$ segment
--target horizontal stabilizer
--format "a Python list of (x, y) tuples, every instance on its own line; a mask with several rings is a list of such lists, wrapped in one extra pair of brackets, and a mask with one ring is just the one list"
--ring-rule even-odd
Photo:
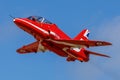
[(85, 53), (86, 53), (94, 55), (106, 57), (110, 58), (110, 56), (103, 54), (98, 53), (86, 50), (85, 49)]

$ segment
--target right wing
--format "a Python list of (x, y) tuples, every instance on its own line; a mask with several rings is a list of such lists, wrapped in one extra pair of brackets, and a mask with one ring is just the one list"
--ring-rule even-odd
[(35, 53), (40, 51), (45, 52), (47, 49), (44, 48), (44, 45), (43, 47), (39, 41), (35, 41), (37, 42), (34, 42), (30, 44), (24, 46), (18, 49), (17, 52), (21, 54), (30, 53), (35, 52)]
[(87, 41), (79, 40), (50, 40), (50, 39), (47, 41), (51, 41), (55, 43), (64, 45), (74, 47), (79, 47), (83, 46), (90, 47), (103, 46), (113, 45), (111, 43), (103, 41), (95, 41), (91, 40)]

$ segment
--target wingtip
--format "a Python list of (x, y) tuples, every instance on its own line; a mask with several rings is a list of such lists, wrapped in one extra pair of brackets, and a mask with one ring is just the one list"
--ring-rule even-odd
[(112, 43), (103, 41), (102, 45), (104, 46), (108, 46), (112, 45)]
[(108, 46), (112, 45), (112, 43), (104, 41), (97, 41), (96, 44), (96, 46)]
[(105, 55), (105, 57), (110, 58), (111, 58), (111, 56)]
[(106, 45), (111, 45), (113, 44), (109, 42), (105, 42), (108, 44)]
[(20, 54), (26, 53), (25, 52), (25, 51), (21, 49), (17, 49), (16, 52)]

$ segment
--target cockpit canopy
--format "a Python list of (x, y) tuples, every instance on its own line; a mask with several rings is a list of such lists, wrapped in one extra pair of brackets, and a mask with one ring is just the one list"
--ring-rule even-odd
[(38, 16), (31, 16), (27, 18), (34, 21), (42, 22), (41, 23), (53, 24), (53, 23), (42, 17)]

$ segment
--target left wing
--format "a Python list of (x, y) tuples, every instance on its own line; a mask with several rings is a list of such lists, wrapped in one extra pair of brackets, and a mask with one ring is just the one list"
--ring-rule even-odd
[(39, 41), (35, 41), (37, 42), (34, 42), (30, 44), (24, 46), (18, 49), (17, 52), (21, 54), (29, 53), (36, 52), (34, 53), (41, 51), (43, 52), (47, 50), (47, 49), (44, 48), (44, 45), (43, 47)]
[(91, 40), (87, 41), (79, 40), (54, 40), (48, 39), (48, 41), (51, 41), (58, 44), (61, 44), (73, 47), (86, 47), (84, 46), (89, 47), (93, 47), (100, 46), (104, 46), (113, 45), (111, 43), (103, 41), (95, 41)]

